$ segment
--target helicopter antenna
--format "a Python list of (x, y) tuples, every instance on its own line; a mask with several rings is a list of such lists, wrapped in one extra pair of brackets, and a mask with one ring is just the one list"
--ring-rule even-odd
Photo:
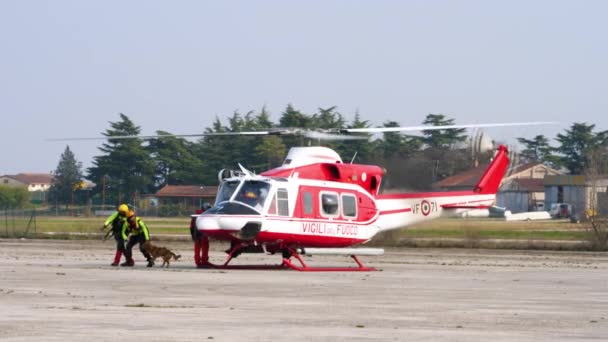
[(238, 165), (242, 172), (247, 176), (252, 177), (256, 175), (252, 172), (248, 170), (239, 163), (238, 164)]
[(350, 164), (354, 164), (353, 163), (357, 155), (358, 151), (355, 151), (355, 152), (351, 160)]

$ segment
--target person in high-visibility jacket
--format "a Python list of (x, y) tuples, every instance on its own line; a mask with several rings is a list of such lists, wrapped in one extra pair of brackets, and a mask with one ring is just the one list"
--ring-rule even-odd
[(113, 235), (116, 242), (116, 251), (114, 259), (111, 266), (118, 266), (122, 255), (125, 251), (126, 230), (125, 224), (129, 210), (128, 206), (125, 204), (121, 204), (118, 208), (116, 212), (106, 219), (104, 223), (103, 229), (107, 229), (111, 226), (111, 234)]
[(120, 266), (134, 266), (134, 261), (132, 257), (132, 249), (135, 244), (139, 244), (139, 249), (148, 262), (147, 267), (151, 267), (154, 266), (154, 262), (150, 254), (143, 248), (143, 244), (150, 239), (148, 227), (139, 216), (135, 215), (134, 211), (130, 211), (127, 215), (127, 219), (125, 223), (126, 231), (130, 232), (126, 247), (125, 254), (127, 261)]

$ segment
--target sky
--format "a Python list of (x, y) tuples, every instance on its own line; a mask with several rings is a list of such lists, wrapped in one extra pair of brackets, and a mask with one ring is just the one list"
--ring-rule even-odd
[(101, 141), (47, 141), (52, 138), (100, 136), (124, 112), (148, 135), (159, 129), (177, 134), (201, 133), (217, 116), (224, 119), (236, 110), (243, 112), (267, 108), (276, 122), (288, 103), (307, 114), (334, 105), (350, 121), (356, 112), (375, 126), (391, 119), (405, 125), (419, 125), (427, 113), (443, 113), (460, 124), (531, 121), (558, 121), (561, 125), (486, 129), (494, 139), (515, 144), (515, 137), (542, 134), (552, 138), (575, 122), (595, 123), (597, 131), (608, 128), (608, 1), (566, 1), (546, 0), (524, 1), (428, 1), (326, 1), (66, 1), (2, 0), (0, 4), (0, 175), (27, 172), (49, 172), (55, 169), (67, 144), (86, 169), (97, 154)]

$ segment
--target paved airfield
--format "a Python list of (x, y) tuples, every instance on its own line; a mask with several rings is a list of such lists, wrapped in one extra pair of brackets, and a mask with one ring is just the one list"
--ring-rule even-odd
[[(92, 241), (0, 240), (0, 341), (96, 341), (100, 340), (175, 341), (205, 340), (224, 341), (312, 340), (343, 341), (505, 341), (608, 340), (608, 254), (428, 249), (394, 249), (379, 257), (361, 257), (364, 263), (381, 268), (380, 272), (358, 273), (309, 273), (290, 271), (228, 271), (195, 269), (191, 263), (191, 244), (175, 242), (160, 243), (182, 254), (184, 258), (167, 269), (146, 269), (138, 250), (135, 269), (113, 268), (108, 265), (113, 255), (113, 243)], [(314, 265), (350, 265), (349, 259), (341, 255), (306, 258)], [(278, 261), (278, 256), (244, 255), (238, 261)], [(218, 245), (211, 258), (223, 258)]]

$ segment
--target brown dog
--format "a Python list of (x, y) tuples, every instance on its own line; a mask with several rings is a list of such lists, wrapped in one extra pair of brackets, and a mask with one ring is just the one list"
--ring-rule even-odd
[(163, 263), (161, 267), (169, 267), (171, 258), (178, 260), (182, 255), (177, 255), (168, 249), (164, 247), (154, 246), (150, 241), (146, 241), (143, 245), (144, 250), (146, 250), (151, 256), (153, 261), (160, 257), (163, 259)]

